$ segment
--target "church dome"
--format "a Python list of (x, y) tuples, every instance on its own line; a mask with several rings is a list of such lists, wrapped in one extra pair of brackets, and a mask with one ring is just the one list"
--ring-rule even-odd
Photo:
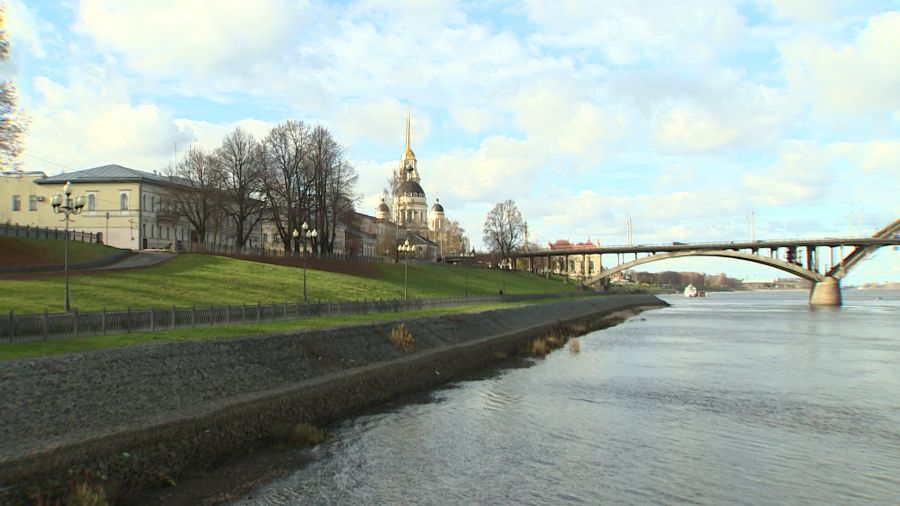
[(440, 203), (438, 198), (432, 208), (432, 212), (438, 212), (443, 213), (444, 209), (442, 205)]
[(405, 160), (416, 160), (415, 154), (414, 153), (410, 147), (407, 147), (406, 151), (403, 158)]
[(419, 196), (424, 196), (425, 192), (419, 184), (411, 180), (407, 180), (401, 184), (399, 188), (399, 192), (401, 195), (412, 194)]
[(381, 204), (377, 207), (377, 211), (386, 213), (390, 211), (384, 200), (385, 199), (381, 199)]

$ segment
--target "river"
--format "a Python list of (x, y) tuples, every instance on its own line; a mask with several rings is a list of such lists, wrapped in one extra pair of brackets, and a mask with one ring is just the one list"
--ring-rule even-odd
[(330, 428), (331, 441), (306, 451), (311, 462), (290, 475), (253, 491), (235, 504), (679, 504), (897, 504), (900, 486), (900, 291), (844, 291), (844, 307), (814, 310), (807, 305), (805, 292), (712, 293), (708, 298), (665, 297), (672, 307), (645, 312), (617, 326), (579, 337), (579, 350), (561, 349), (547, 357), (468, 379)]

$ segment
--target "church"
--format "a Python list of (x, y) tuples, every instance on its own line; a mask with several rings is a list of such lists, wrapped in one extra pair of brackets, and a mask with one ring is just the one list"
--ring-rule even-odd
[(429, 213), (426, 194), (422, 187), (416, 157), (411, 147), (411, 128), (410, 115), (408, 112), (406, 128), (406, 149), (400, 161), (390, 206), (386, 203), (384, 197), (376, 210), (376, 218), (390, 221), (409, 232), (409, 240), (420, 249), (436, 248), (436, 254), (442, 256), (441, 247), (442, 233), (445, 227), (445, 215), (443, 206), (436, 200)]

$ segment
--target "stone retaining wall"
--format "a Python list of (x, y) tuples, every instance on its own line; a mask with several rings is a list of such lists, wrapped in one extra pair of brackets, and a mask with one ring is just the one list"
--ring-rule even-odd
[(527, 342), (559, 326), (577, 324), (588, 330), (609, 312), (632, 307), (666, 305), (650, 295), (609, 295), (476, 313), (420, 318), (404, 322), (416, 339), (415, 353), (398, 352), (387, 340), (394, 321), (330, 329), (210, 341), (184, 341), (0, 363), (0, 425), (4, 434), (0, 443), (0, 502), (24, 502), (33, 491), (64, 489), (69, 471), (89, 470), (94, 474), (127, 487), (140, 488), (157, 485), (163, 477), (176, 476), (189, 470), (202, 468), (261, 446), (275, 422), (285, 421), (327, 424), (394, 397), (451, 380), (454, 376), (486, 365), (520, 350)]

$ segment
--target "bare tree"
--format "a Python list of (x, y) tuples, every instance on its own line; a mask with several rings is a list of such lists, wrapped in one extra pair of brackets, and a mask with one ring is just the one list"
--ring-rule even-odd
[[(21, 151), (21, 143), (26, 127), (27, 121), (21, 116), (17, 106), (16, 88), (12, 81), (0, 81), (0, 155), (4, 160), (4, 165), (11, 164)], [(4, 26), (6, 10), (5, 4), (0, 6), (0, 61), (7, 61), (9, 54), (9, 43)]]
[(307, 163), (310, 131), (309, 127), (300, 121), (288, 120), (274, 127), (262, 142), (264, 165), (262, 173), (262, 187), (265, 194), (269, 213), (286, 251), (292, 251), (292, 231), (299, 228), (309, 215), (311, 187), (311, 174)]
[(238, 248), (243, 248), (250, 237), (254, 226), (261, 220), (261, 212), (264, 202), (262, 198), (262, 155), (260, 147), (251, 134), (238, 127), (224, 138), (222, 145), (215, 151), (222, 170), (222, 186), (227, 198), (225, 206), (226, 212), (231, 217), (235, 227), (235, 242)]
[(337, 163), (333, 168), (333, 172), (329, 180), (327, 202), (330, 228), (326, 229), (327, 251), (333, 252), (338, 223), (348, 225), (353, 221), (354, 205), (354, 198), (353, 189), (358, 180), (358, 176), (354, 168), (339, 155)]
[(498, 204), (487, 214), (483, 230), (483, 242), (494, 252), (498, 252), (502, 259), (506, 257), (517, 247), (522, 243), (525, 233), (525, 220), (512, 199)]
[(197, 235), (197, 239), (201, 242), (206, 242), (206, 237), (212, 216), (222, 208), (222, 193), (218, 185), (221, 173), (217, 158), (199, 147), (191, 146), (185, 153), (182, 159), (176, 166), (167, 168), (163, 170), (173, 184), (171, 188), (171, 198), (176, 210), (188, 220)]
[(441, 232), (444, 243), (443, 247), (445, 252), (451, 254), (458, 254), (468, 252), (470, 246), (468, 237), (464, 228), (460, 225), (458, 221), (452, 220), (446, 220), (442, 225), (443, 230)]
[(342, 148), (335, 140), (328, 129), (322, 126), (316, 126), (313, 130), (311, 136), (309, 163), (312, 171), (313, 206), (312, 212), (316, 228), (320, 234), (320, 238), (314, 241), (313, 250), (323, 252), (329, 252), (329, 237), (332, 225), (328, 207), (328, 191), (333, 177), (342, 160)]

